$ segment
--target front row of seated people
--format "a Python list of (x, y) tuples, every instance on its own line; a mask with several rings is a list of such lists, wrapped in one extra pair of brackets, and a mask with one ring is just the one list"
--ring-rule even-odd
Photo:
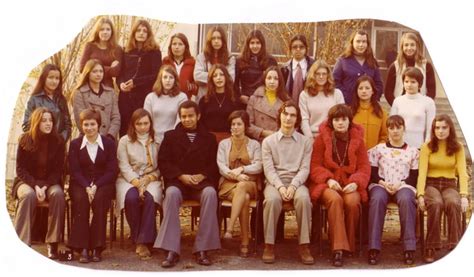
[[(176, 128), (165, 133), (161, 146), (154, 139), (152, 116), (145, 110), (140, 108), (133, 113), (127, 135), (121, 138), (117, 147), (111, 139), (99, 134), (101, 123), (101, 113), (90, 108), (81, 112), (79, 120), (83, 135), (71, 141), (68, 155), (70, 180), (69, 191), (72, 201), (72, 228), (67, 246), (80, 253), (79, 262), (101, 261), (101, 251), (105, 248), (107, 213), (115, 192), (118, 212), (124, 209), (137, 255), (142, 259), (150, 259), (152, 247), (166, 250), (166, 257), (161, 263), (162, 267), (174, 267), (179, 260), (181, 252), (181, 238), (179, 209), (183, 200), (194, 199), (200, 202), (200, 222), (193, 248), (197, 263), (203, 265), (213, 264), (207, 252), (221, 248), (217, 215), (218, 198), (232, 202), (229, 226), (222, 237), (231, 239), (236, 219), (240, 220), (240, 256), (247, 257), (249, 252), (249, 202), (257, 195), (258, 176), (263, 172), (265, 177), (263, 193), (263, 219), (265, 243), (262, 259), (266, 263), (273, 263), (275, 259), (274, 245), (278, 219), (284, 203), (289, 202), (294, 206), (298, 228), (298, 254), (303, 264), (314, 264), (314, 259), (309, 249), (311, 227), (312, 205), (318, 201), (327, 208), (333, 266), (343, 266), (343, 257), (356, 251), (355, 238), (362, 204), (369, 203), (369, 243), (368, 264), (378, 264), (385, 213), (388, 202), (393, 201), (399, 206), (400, 220), (405, 264), (413, 264), (416, 245), (415, 228), (417, 199), (419, 208), (428, 210), (427, 240), (424, 261), (429, 262), (435, 261), (435, 249), (440, 247), (440, 212), (446, 211), (450, 233), (448, 239), (450, 249), (454, 248), (462, 235), (461, 212), (468, 210), (466, 164), (463, 146), (457, 141), (452, 120), (444, 115), (436, 117), (431, 128), (431, 141), (422, 146), (421, 151), (406, 144), (404, 140), (405, 122), (401, 116), (393, 115), (387, 121), (389, 139), (366, 152), (363, 136), (363, 128), (352, 122), (351, 108), (343, 104), (334, 105), (328, 112), (328, 120), (320, 126), (319, 135), (312, 141), (298, 132), (301, 122), (300, 108), (290, 101), (284, 102), (279, 110), (278, 131), (265, 138), (261, 144), (245, 135), (249, 127), (249, 115), (244, 111), (235, 111), (230, 114), (231, 137), (222, 140), (218, 146), (215, 136), (198, 123), (201, 115), (196, 102), (186, 101), (178, 109), (180, 121)], [(64, 140), (56, 133), (54, 116), (47, 108), (38, 108), (32, 113), (30, 128), (20, 139), (17, 156), (17, 175), (13, 188), (13, 194), (18, 200), (18, 208), (14, 220), (15, 228), (21, 240), (31, 246), (32, 226), (37, 202), (47, 201), (49, 205), (47, 234), (48, 256), (53, 259), (57, 258), (58, 243), (63, 229), (65, 203), (61, 180), (65, 158)], [(157, 233), (155, 217), (158, 206), (163, 208), (163, 221)]]

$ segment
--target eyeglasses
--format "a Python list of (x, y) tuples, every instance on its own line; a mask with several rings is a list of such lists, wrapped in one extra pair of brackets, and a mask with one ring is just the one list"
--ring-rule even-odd
[(303, 45), (292, 45), (292, 47), (291, 48), (295, 50), (298, 49), (303, 49), (307, 48)]

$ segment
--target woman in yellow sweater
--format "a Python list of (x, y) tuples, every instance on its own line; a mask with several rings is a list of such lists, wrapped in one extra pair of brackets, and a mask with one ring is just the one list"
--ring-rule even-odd
[(417, 185), (417, 191), (419, 207), (423, 210), (427, 209), (428, 214), (427, 225), (426, 248), (424, 255), (424, 261), (431, 264), (435, 259), (435, 249), (441, 247), (440, 232), (440, 216), (443, 211), (446, 213), (448, 221), (448, 245), (449, 249), (454, 249), (462, 234), (461, 219), (461, 211), (464, 212), (468, 209), (468, 178), (466, 170), (466, 160), (463, 146), (458, 142), (453, 122), (449, 116), (443, 114), (435, 117), (432, 124), (431, 131), (431, 140), (421, 147), (419, 166), (419, 173)]
[(386, 122), (388, 117), (386, 112), (382, 108), (377, 99), (378, 92), (377, 92), (374, 80), (369, 75), (363, 75), (357, 79), (354, 94), (354, 100), (352, 103), (352, 111), (354, 115), (353, 122), (362, 125), (364, 129), (364, 139), (367, 149), (369, 149), (377, 145), (377, 144), (386, 142), (388, 137)]

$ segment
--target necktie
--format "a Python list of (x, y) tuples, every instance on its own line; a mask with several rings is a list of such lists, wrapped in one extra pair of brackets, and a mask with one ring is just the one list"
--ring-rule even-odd
[(302, 69), (299, 63), (298, 63), (295, 74), (292, 91), (292, 99), (298, 106), (299, 100), (299, 95), (303, 89), (303, 76)]

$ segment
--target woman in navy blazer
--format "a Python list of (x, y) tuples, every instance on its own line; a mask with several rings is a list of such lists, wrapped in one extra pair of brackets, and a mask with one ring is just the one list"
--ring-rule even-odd
[[(107, 212), (110, 206), (111, 200), (114, 194), (115, 182), (118, 172), (118, 165), (116, 155), (116, 147), (114, 142), (105, 136), (99, 135), (99, 127), (101, 124), (101, 117), (100, 112), (90, 108), (80, 112), (80, 122), (84, 135), (77, 138), (71, 141), (69, 149), (69, 165), (71, 178), (70, 187), (70, 192), (72, 200), (72, 228), (68, 246), (73, 249), (81, 252), (79, 262), (86, 263), (91, 259), (95, 262), (101, 261), (101, 251), (105, 248)], [(91, 221), (89, 220), (90, 210), (91, 208), (93, 213)]]

